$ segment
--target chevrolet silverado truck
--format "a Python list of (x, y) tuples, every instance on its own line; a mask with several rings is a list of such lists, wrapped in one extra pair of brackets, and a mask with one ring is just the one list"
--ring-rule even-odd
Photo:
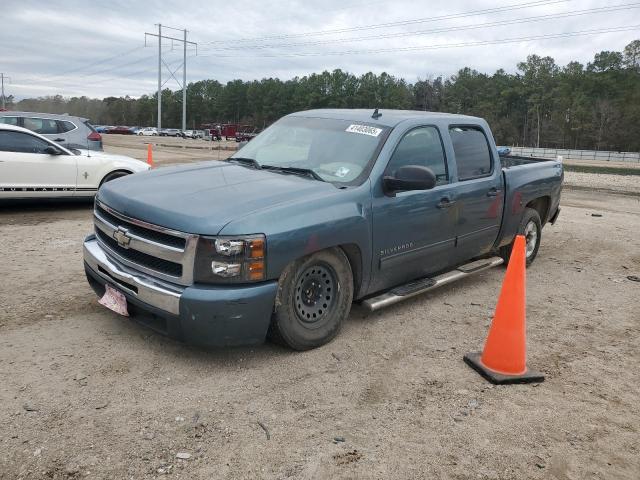
[(373, 311), (506, 262), (516, 233), (525, 234), (527, 265), (536, 258), (544, 226), (557, 220), (564, 171), (560, 161), (515, 157), (499, 157), (490, 128), (482, 118), (440, 113), (385, 110), (323, 110), (302, 111), (283, 117), (226, 160), (162, 168), (105, 183), (97, 193), (94, 211), (95, 231), (84, 240), (84, 264), (88, 280), (105, 305), (176, 339), (205, 346), (223, 346), (259, 343), (270, 337), (298, 351), (320, 346), (335, 337), (355, 300)]

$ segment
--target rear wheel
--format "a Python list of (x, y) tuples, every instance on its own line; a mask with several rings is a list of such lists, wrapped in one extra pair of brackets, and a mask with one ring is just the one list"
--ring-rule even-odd
[[(533, 262), (537, 255), (541, 240), (541, 235), (542, 231), (541, 220), (537, 210), (530, 208), (526, 208), (517, 232), (525, 237), (526, 245), (526, 265), (529, 266)], [(513, 242), (511, 244), (500, 248), (500, 256), (508, 263), (511, 253)]]
[(335, 248), (318, 252), (293, 262), (287, 267), (280, 278), (276, 308), (269, 331), (270, 338), (296, 350), (306, 350), (328, 343), (337, 335), (343, 322), (349, 314), (353, 297), (353, 276), (348, 259), (341, 249)]

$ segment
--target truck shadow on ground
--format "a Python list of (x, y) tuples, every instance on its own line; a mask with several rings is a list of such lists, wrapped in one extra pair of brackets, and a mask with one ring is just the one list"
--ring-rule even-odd
[[(473, 288), (474, 283), (481, 284), (488, 281), (496, 283), (496, 296), (504, 273), (504, 268), (499, 267), (494, 269), (443, 287), (430, 292), (426, 292), (376, 312), (371, 312), (358, 303), (354, 303), (350, 314), (337, 337), (329, 343), (314, 349), (300, 352), (272, 342), (268, 339), (263, 343), (245, 346), (207, 348), (184, 343), (157, 332), (144, 325), (122, 317), (108, 314), (109, 329), (119, 331), (114, 335), (128, 337), (130, 342), (134, 342), (136, 349), (146, 350), (150, 355), (160, 351), (171, 363), (176, 362), (185, 366), (196, 365), (216, 366), (221, 368), (241, 362), (244, 367), (255, 366), (266, 360), (293, 360), (297, 357), (302, 360), (308, 356), (331, 356), (363, 338), (384, 336), (384, 332), (389, 328), (397, 329), (406, 321), (414, 322), (417, 309), (420, 316), (418, 320), (428, 326), (430, 321), (436, 321), (440, 315), (458, 317), (457, 311), (468, 307), (469, 303), (461, 303), (458, 294), (460, 288)], [(478, 310), (478, 318), (485, 318), (494, 306), (494, 298), (489, 301), (485, 299), (470, 304)], [(479, 300), (483, 296), (478, 294)]]

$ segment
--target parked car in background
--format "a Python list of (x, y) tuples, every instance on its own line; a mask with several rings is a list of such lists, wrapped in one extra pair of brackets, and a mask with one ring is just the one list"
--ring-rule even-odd
[(177, 137), (182, 136), (182, 134), (181, 130), (173, 128), (168, 128), (166, 129), (162, 129), (159, 134), (160, 136), (164, 136)]
[(4, 111), (0, 113), (0, 124), (12, 125), (26, 128), (68, 148), (79, 148), (99, 151), (103, 149), (101, 136), (86, 118), (64, 115), (30, 112)]
[(89, 198), (94, 196), (100, 186), (104, 183), (126, 175), (147, 170), (151, 167), (146, 163), (129, 157), (84, 149), (66, 148), (51, 140), (30, 130), (18, 126), (0, 125), (0, 200), (60, 198)]
[(507, 156), (511, 154), (511, 150), (509, 147), (503, 146), (498, 146), (497, 149), (498, 155), (502, 157), (503, 156)]
[(94, 127), (97, 132), (102, 134), (107, 132), (109, 129), (114, 128), (113, 126), (101, 125), (100, 126), (96, 126)]
[(142, 136), (157, 136), (158, 132), (156, 128), (148, 127), (138, 130), (137, 135)]
[(189, 138), (194, 139), (203, 138), (204, 134), (204, 132), (200, 130), (185, 130), (182, 134), (183, 138)]
[(130, 127), (124, 126), (117, 126), (115, 127), (110, 128), (105, 132), (108, 134), (132, 135), (133, 133), (132, 129)]

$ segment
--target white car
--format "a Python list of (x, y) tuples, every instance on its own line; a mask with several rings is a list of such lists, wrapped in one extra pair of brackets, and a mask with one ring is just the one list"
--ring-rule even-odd
[(137, 131), (137, 135), (142, 136), (157, 136), (158, 132), (156, 128), (152, 128), (148, 127), (147, 128), (143, 128)]
[(148, 170), (150, 166), (146, 163), (129, 157), (96, 151), (67, 149), (41, 135), (21, 127), (0, 124), (0, 199), (74, 198), (88, 198), (93, 197), (102, 183), (130, 174)]

